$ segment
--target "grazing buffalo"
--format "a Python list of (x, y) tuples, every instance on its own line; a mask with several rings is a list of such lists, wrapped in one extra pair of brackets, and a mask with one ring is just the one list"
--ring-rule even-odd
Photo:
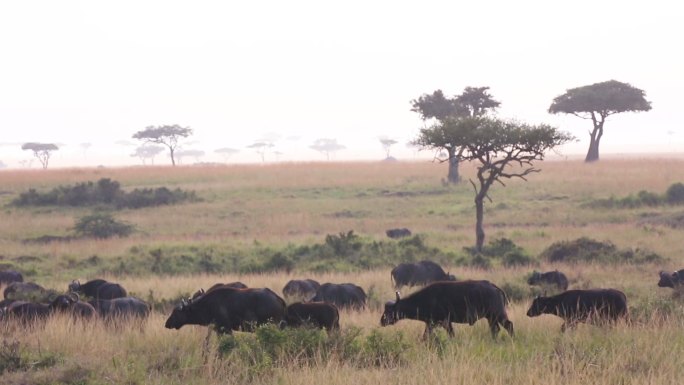
[(250, 288), (246, 289), (224, 288), (219, 288), (207, 292), (191, 302), (183, 302), (175, 308), (165, 323), (165, 327), (171, 329), (179, 329), (185, 325), (199, 325), (204, 326), (215, 325), (219, 332), (230, 334), (234, 331), (254, 331), (255, 326), (271, 322), (277, 323), (283, 319), (286, 305), (283, 299), (268, 288)]
[(0, 271), (0, 285), (4, 285), (13, 283), (14, 282), (23, 282), (23, 277), (21, 273), (17, 271), (13, 270), (2, 270), (4, 271)]
[(202, 295), (213, 290), (226, 287), (229, 288), (243, 289), (248, 288), (244, 283), (237, 281), (236, 282), (226, 283), (228, 284), (219, 283), (212, 285), (206, 292), (203, 288), (194, 293), (190, 299), (192, 302)]
[(381, 326), (392, 325), (402, 319), (411, 319), (425, 322), (426, 326), (423, 338), (427, 337), (431, 332), (434, 326), (441, 326), (445, 328), (450, 336), (454, 335), (452, 323), (467, 323), (472, 326), (478, 319), (487, 318), (492, 335), (495, 339), (500, 329), (500, 325), (504, 327), (509, 334), (513, 336), (513, 324), (508, 318), (506, 311), (506, 295), (500, 288), (488, 281), (484, 281), (435, 282), (416, 292), (402, 299), (397, 291), (396, 296), (396, 301), (387, 302), (381, 320)]
[(454, 281), (457, 279), (452, 275), (450, 275), (443, 270), (441, 266), (431, 261), (424, 260), (416, 263), (402, 263), (391, 270), (391, 277), (396, 291), (405, 285), (411, 286), (422, 285), (438, 281)]
[(97, 313), (94, 307), (89, 303), (80, 301), (78, 295), (74, 293), (66, 295), (59, 295), (50, 304), (52, 311), (58, 311), (70, 315), (75, 318), (86, 319), (92, 319)]
[(305, 279), (303, 280), (291, 280), (283, 287), (282, 291), (285, 298), (287, 299), (291, 298), (300, 299), (303, 301), (308, 301), (315, 296), (317, 291), (320, 286), (319, 282), (311, 279)]
[(128, 319), (135, 318), (141, 320), (147, 318), (151, 310), (151, 306), (144, 301), (135, 297), (123, 297), (109, 300), (100, 299), (100, 300), (95, 299), (88, 301), (102, 318), (108, 321), (113, 321), (119, 319)]
[(40, 302), (44, 300), (48, 291), (38, 284), (31, 282), (14, 282), (6, 287), (3, 294), (5, 299), (23, 300), (28, 301)]
[(37, 303), (24, 301), (15, 301), (7, 307), (5, 311), (7, 316), (11, 317), (11, 318), (20, 322), (25, 325), (28, 325), (36, 321), (45, 320), (50, 315), (52, 310), (48, 304)]
[(386, 230), (386, 235), (390, 238), (394, 239), (411, 236), (411, 234), (412, 234), (410, 230), (406, 228), (396, 228), (394, 229), (390, 229)]
[(77, 293), (96, 300), (111, 300), (111, 299), (127, 297), (127, 292), (120, 284), (111, 282), (101, 279), (96, 279), (88, 281), (84, 284), (80, 284), (79, 280), (74, 280), (68, 287), (69, 292)]
[(367, 298), (366, 294), (362, 288), (356, 285), (349, 283), (338, 284), (326, 283), (319, 287), (315, 296), (310, 300), (313, 302), (327, 302), (333, 304), (339, 308), (350, 308), (356, 310), (365, 308)]
[(562, 291), (567, 290), (568, 286), (568, 280), (566, 276), (561, 272), (556, 270), (548, 272), (542, 273), (537, 271), (533, 271), (532, 276), (527, 280), (529, 285), (553, 286), (557, 288)]
[(527, 317), (534, 317), (544, 314), (551, 314), (561, 317), (565, 322), (560, 329), (562, 333), (569, 327), (574, 328), (578, 322), (613, 322), (620, 318), (627, 316), (628, 312), (626, 296), (623, 292), (613, 289), (593, 289), (591, 290), (570, 290), (554, 296), (546, 297), (537, 297), (533, 302), (527, 313)]
[(285, 313), (285, 318), (282, 325), (297, 327), (307, 325), (326, 329), (328, 331), (339, 330), (339, 313), (337, 308), (332, 304), (321, 302), (309, 302), (307, 303), (295, 303), (287, 306)]
[(684, 283), (684, 269), (670, 273), (663, 271), (659, 272), (660, 278), (658, 285), (660, 287), (665, 287), (674, 288)]

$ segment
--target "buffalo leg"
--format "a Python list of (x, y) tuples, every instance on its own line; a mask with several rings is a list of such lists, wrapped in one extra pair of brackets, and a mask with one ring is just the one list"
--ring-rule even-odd
[(501, 323), (510, 336), (513, 337), (514, 335), (513, 323), (509, 320), (508, 319), (504, 319)]
[(497, 319), (488, 319), (489, 324), (491, 333), (493, 338), (496, 339), (497, 336), (500, 330), (500, 328), (499, 323)]
[(426, 327), (424, 331), (422, 339), (425, 340), (431, 335), (433, 326), (430, 322), (426, 322)]
[(449, 336), (450, 337), (454, 337), (455, 334), (454, 331), (452, 324), (448, 318), (447, 320), (443, 321), (443, 326), (447, 332)]

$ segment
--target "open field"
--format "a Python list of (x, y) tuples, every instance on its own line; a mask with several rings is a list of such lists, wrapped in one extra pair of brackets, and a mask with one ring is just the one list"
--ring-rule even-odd
[[(661, 194), (673, 183), (684, 182), (684, 159), (628, 159), (585, 164), (579, 161), (541, 162), (542, 173), (530, 176), (528, 183), (517, 179), (494, 187), (486, 207), (485, 224), (488, 239), (508, 237), (534, 257), (553, 242), (585, 237), (612, 242), (621, 248), (648, 249), (668, 259), (662, 263), (634, 265), (565, 265), (540, 261), (540, 265), (483, 270), (454, 263), (464, 247), (474, 245), (474, 210), (470, 183), (444, 188), (445, 166), (429, 163), (326, 163), (212, 167), (92, 169), (0, 172), (0, 204), (4, 205), (0, 225), (0, 263), (13, 266), (46, 287), (64, 290), (70, 280), (104, 276), (121, 283), (141, 298), (171, 299), (217, 282), (239, 280), (253, 287), (269, 287), (278, 293), (287, 280), (304, 276), (331, 282), (356, 282), (369, 292), (369, 310), (341, 314), (342, 334), (357, 338), (342, 343), (324, 335), (312, 352), (281, 346), (270, 352), (259, 350), (258, 336), (237, 333), (236, 339), (211, 337), (205, 347), (206, 328), (187, 326), (178, 331), (163, 329), (166, 313), (154, 312), (142, 331), (135, 329), (111, 330), (101, 324), (73, 325), (61, 316), (28, 331), (6, 324), (1, 325), (0, 371), (7, 362), (16, 364), (0, 376), (2, 384), (145, 384), (223, 384), (227, 383), (342, 384), (488, 383), (495, 384), (673, 384), (684, 378), (684, 305), (670, 290), (656, 287), (658, 271), (684, 268), (684, 230), (643, 221), (684, 212), (682, 205), (613, 209), (586, 208), (586, 204), (596, 199), (627, 196), (645, 190)], [(245, 255), (258, 259), (255, 249), (284, 250), (292, 246), (321, 244), (327, 235), (353, 230), (368, 242), (386, 241), (385, 229), (406, 226), (442, 253), (446, 268), (460, 278), (487, 279), (520, 295), (508, 308), (517, 333), (513, 339), (502, 333), (497, 341), (492, 341), (484, 320), (471, 327), (458, 324), (456, 338), (449, 340), (441, 330), (431, 342), (420, 341), (423, 325), (409, 320), (380, 329), (381, 304), (394, 297), (388, 266), (348, 272), (302, 271), (296, 264), (291, 272), (248, 273), (237, 265), (215, 273), (192, 270), (144, 270), (157, 248), (172, 263), (177, 256), (207, 253), (213, 264)], [(43, 189), (102, 178), (118, 180), (124, 189), (165, 186), (196, 191), (202, 202), (115, 212), (116, 217), (136, 225), (139, 232), (127, 238), (104, 240), (80, 239), (42, 244), (22, 242), (27, 238), (68, 234), (76, 218), (92, 211), (84, 208), (15, 208), (8, 203), (27, 188)], [(530, 293), (524, 278), (534, 268), (544, 270), (557, 268), (568, 273), (573, 288), (614, 287), (627, 293), (633, 321), (608, 328), (584, 326), (560, 335), (560, 320), (550, 315), (532, 319), (526, 317)], [(120, 262), (141, 261), (130, 275), (114, 269)], [(464, 179), (474, 174), (471, 165), (462, 165)]]

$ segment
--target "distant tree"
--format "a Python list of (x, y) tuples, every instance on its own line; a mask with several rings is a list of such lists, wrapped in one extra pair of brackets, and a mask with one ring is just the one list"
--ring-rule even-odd
[(86, 156), (86, 153), (91, 146), (92, 148), (92, 143), (88, 142), (84, 142), (79, 144), (79, 146), (83, 149), (84, 157)]
[(476, 181), (470, 180), (475, 192), (476, 220), (476, 250), (481, 252), (485, 236), (483, 224), (485, 198), (490, 200), (489, 191), (494, 182), (498, 182), (505, 186), (503, 179), (518, 178), (525, 180), (527, 176), (540, 171), (532, 162), (544, 160), (545, 152), (572, 139), (570, 135), (547, 125), (531, 125), (482, 116), (450, 119), (441, 123), (444, 127), (436, 131), (448, 135), (447, 142), (460, 143), (460, 150), (456, 154), (460, 161), (471, 161), (477, 163)]
[(22, 150), (29, 150), (33, 151), (33, 155), (42, 163), (43, 169), (47, 169), (49, 160), (51, 156), (52, 151), (55, 151), (59, 149), (58, 146), (52, 143), (43, 143), (30, 142), (22, 144)]
[(143, 130), (136, 132), (133, 136), (134, 139), (142, 140), (146, 143), (154, 143), (166, 146), (169, 150), (172, 165), (176, 166), (175, 152), (178, 147), (178, 142), (181, 138), (185, 138), (189, 136), (193, 133), (193, 130), (187, 127), (182, 127), (178, 125), (165, 125), (161, 126), (148, 126)]
[(265, 162), (265, 155), (269, 149), (274, 147), (275, 146), (273, 142), (267, 141), (258, 141), (246, 147), (249, 148), (253, 148), (260, 156), (262, 160), (262, 162)]
[(309, 147), (312, 149), (322, 153), (324, 155), (325, 155), (327, 160), (330, 160), (330, 155), (338, 151), (346, 148), (345, 146), (338, 143), (336, 139), (321, 138), (315, 140), (313, 144)]
[(549, 108), (549, 112), (553, 114), (562, 113), (571, 114), (584, 119), (591, 119), (594, 127), (590, 133), (590, 145), (585, 159), (586, 163), (599, 160), (599, 147), (603, 132), (605, 120), (611, 115), (624, 112), (650, 111), (651, 103), (645, 99), (645, 92), (626, 83), (611, 80), (603, 82), (567, 90), (565, 94), (556, 97)]
[(382, 137), (378, 139), (382, 145), (386, 155), (386, 159), (391, 159), (390, 152), (391, 148), (394, 144), (398, 143), (398, 141), (390, 138)]
[(135, 144), (134, 142), (127, 140), (119, 140), (115, 142), (115, 144), (126, 147), (134, 146)]
[(149, 159), (151, 164), (154, 165), (154, 158), (165, 150), (162, 146), (148, 145), (142, 145), (144, 146), (139, 146), (131, 156), (140, 158), (144, 166)]
[(0, 169), (4, 169), (8, 167), (7, 166), (4, 162), (0, 160)]
[(195, 158), (196, 163), (200, 163), (200, 158), (205, 155), (205, 151), (201, 150), (193, 149), (188, 149), (186, 150), (180, 150), (176, 152), (177, 159), (179, 164), (182, 163), (182, 158), (185, 157), (190, 157)]
[(412, 142), (420, 148), (428, 148), (436, 151), (435, 160), (442, 162), (448, 162), (447, 182), (457, 184), (460, 180), (459, 169), (459, 153), (461, 149), (461, 143), (451, 141), (449, 133), (440, 131), (446, 129), (443, 123), (447, 120), (451, 120), (461, 118), (482, 116), (499, 107), (500, 103), (489, 94), (489, 87), (466, 87), (462, 93), (452, 98), (446, 98), (441, 90), (434, 91), (433, 94), (425, 94), (418, 98), (411, 101), (413, 111), (419, 113), (424, 123), (434, 119), (437, 123), (428, 128), (424, 127), (421, 131), (420, 137)]
[(33, 158), (29, 159), (23, 159), (19, 161), (19, 163), (22, 167), (27, 168), (31, 168), (34, 160)]
[(220, 148), (215, 150), (214, 152), (219, 154), (223, 157), (225, 162), (227, 162), (230, 157), (235, 154), (239, 152), (239, 150), (231, 148)]

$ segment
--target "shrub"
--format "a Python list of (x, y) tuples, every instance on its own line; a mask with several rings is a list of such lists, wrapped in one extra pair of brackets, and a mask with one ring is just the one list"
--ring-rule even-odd
[(102, 238), (110, 238), (115, 236), (120, 237), (126, 237), (134, 231), (134, 226), (114, 219), (110, 213), (96, 213), (79, 218), (73, 228), (77, 235), (85, 237)]
[(552, 262), (560, 262), (573, 263), (586, 262), (609, 263), (630, 263), (637, 264), (659, 262), (663, 262), (668, 259), (655, 253), (645, 250), (638, 249), (634, 250), (630, 249), (620, 250), (610, 242), (600, 242), (586, 237), (582, 237), (573, 241), (563, 241), (554, 243), (542, 252), (538, 258)]
[(670, 186), (667, 190), (665, 196), (666, 201), (670, 204), (684, 204), (684, 184), (680, 183), (675, 183)]
[(502, 259), (502, 264), (507, 267), (524, 266), (534, 265), (538, 262), (533, 258), (527, 255), (524, 251), (520, 250), (516, 250), (514, 251), (510, 251), (505, 254)]

